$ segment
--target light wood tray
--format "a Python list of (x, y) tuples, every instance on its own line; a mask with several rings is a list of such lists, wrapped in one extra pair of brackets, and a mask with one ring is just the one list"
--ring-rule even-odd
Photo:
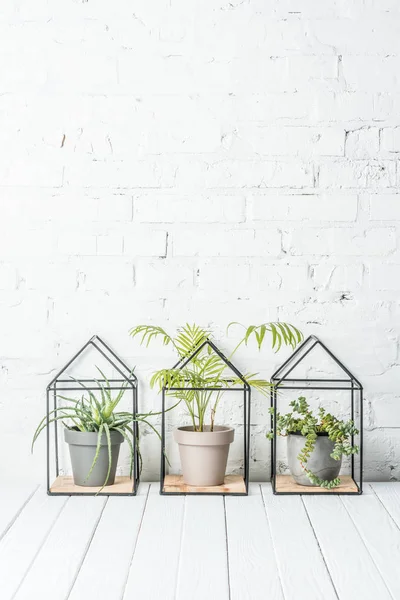
[[(78, 486), (74, 484), (72, 476), (58, 476), (50, 488), (50, 493), (77, 494), (90, 494), (97, 493), (100, 489), (100, 487), (92, 487)], [(102, 489), (101, 494), (128, 494), (132, 493), (133, 485), (133, 480), (128, 476), (117, 476), (114, 485), (106, 486)]]
[(340, 486), (332, 489), (323, 489), (319, 487), (298, 485), (293, 479), (291, 475), (277, 475), (275, 489), (279, 493), (295, 493), (299, 494), (306, 493), (324, 493), (328, 494), (347, 493), (358, 493), (357, 486), (350, 475), (346, 475), (340, 476), (341, 482)]
[(225, 477), (224, 484), (219, 486), (205, 487), (200, 487), (187, 485), (184, 483), (182, 475), (165, 475), (163, 492), (168, 493), (196, 493), (213, 494), (211, 493), (220, 494), (246, 494), (246, 486), (243, 477), (239, 475), (228, 475)]

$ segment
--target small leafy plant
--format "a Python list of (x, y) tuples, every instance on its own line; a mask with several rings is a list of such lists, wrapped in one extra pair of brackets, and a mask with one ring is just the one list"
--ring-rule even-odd
[[(175, 336), (170, 335), (161, 327), (150, 325), (138, 325), (129, 332), (133, 338), (140, 336), (140, 343), (148, 346), (155, 339), (160, 338), (164, 346), (172, 345), (179, 360), (177, 368), (157, 370), (149, 381), (152, 388), (156, 387), (160, 391), (165, 387), (168, 394), (176, 397), (179, 403), (184, 401), (195, 432), (203, 432), (206, 428), (213, 432), (217, 409), (226, 389), (244, 384), (240, 378), (231, 374), (224, 361), (205, 341), (212, 339), (212, 331), (197, 325), (187, 324), (178, 330)], [(251, 336), (255, 337), (260, 350), (269, 332), (272, 338), (272, 348), (278, 352), (283, 344), (294, 348), (303, 338), (301, 333), (294, 326), (283, 323), (267, 323), (261, 325), (248, 327), (243, 338), (231, 354), (230, 359), (242, 344), (247, 344)], [(245, 373), (244, 378), (250, 386), (266, 394), (270, 387), (270, 382), (259, 378), (257, 373)], [(203, 348), (197, 352), (190, 361), (186, 362), (196, 350), (204, 344)], [(239, 323), (231, 323), (229, 327)]]
[[(299, 433), (306, 438), (305, 445), (297, 457), (303, 470), (314, 485), (324, 488), (331, 489), (340, 485), (340, 478), (336, 478), (330, 481), (321, 479), (307, 468), (307, 462), (314, 448), (319, 433), (326, 432), (330, 440), (334, 442), (334, 447), (330, 456), (336, 460), (340, 460), (342, 456), (350, 456), (359, 452), (359, 447), (351, 444), (351, 438), (359, 433), (352, 420), (346, 421), (340, 420), (320, 407), (316, 417), (313, 413), (305, 397), (301, 397), (291, 402), (292, 411), (284, 415), (276, 413), (276, 429), (277, 435), (284, 436)], [(267, 433), (267, 439), (273, 439), (273, 431)], [(270, 408), (270, 413), (274, 416), (274, 408)]]
[[(49, 411), (49, 424), (60, 420), (67, 429), (84, 432), (97, 432), (97, 442), (95, 454), (91, 467), (85, 480), (89, 478), (95, 466), (99, 456), (103, 434), (106, 436), (109, 462), (107, 475), (101, 490), (105, 486), (110, 474), (112, 459), (112, 451), (110, 431), (118, 431), (128, 443), (130, 454), (130, 476), (132, 478), (134, 454), (132, 439), (134, 435), (134, 423), (145, 423), (160, 437), (158, 432), (148, 420), (149, 417), (158, 413), (135, 414), (125, 411), (116, 411), (125, 393), (128, 383), (124, 383), (118, 394), (114, 397), (110, 388), (110, 383), (102, 372), (98, 369), (105, 383), (95, 380), (100, 390), (100, 397), (98, 397), (82, 383), (72, 377), (85, 391), (80, 399), (66, 397), (60, 395), (56, 396), (69, 404), (65, 406), (61, 406), (55, 410)], [(32, 452), (37, 438), (47, 425), (47, 416), (45, 416), (39, 424), (34, 434), (32, 444)], [(142, 466), (142, 458), (138, 447), (140, 466)]]

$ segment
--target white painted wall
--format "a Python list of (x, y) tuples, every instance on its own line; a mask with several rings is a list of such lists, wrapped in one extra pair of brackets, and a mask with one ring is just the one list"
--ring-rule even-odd
[[(224, 0), (88, 0), (2, 0), (0, 10), (0, 300), (1, 472), (44, 474), (44, 437), (32, 458), (29, 449), (32, 430), (44, 411), (45, 383), (93, 332), (104, 336), (136, 369), (143, 385), (153, 368), (171, 364), (173, 357), (161, 347), (146, 352), (129, 338), (127, 329), (140, 322), (158, 323), (172, 330), (185, 320), (215, 324), (217, 339), (230, 320), (254, 323), (270, 319), (290, 320), (305, 332), (320, 335), (364, 383), (366, 391), (366, 475), (368, 479), (400, 478), (399, 305), (400, 278), (398, 164), (400, 148), (400, 4), (394, 0), (249, 0), (228, 2)], [(270, 451), (263, 437), (268, 412), (264, 401), (255, 399), (252, 471), (256, 479), (265, 478)], [(238, 356), (238, 366), (268, 375), (287, 353), (276, 356), (250, 348)], [(157, 477), (159, 445), (153, 434), (144, 437), (145, 478)], [(141, 405), (159, 407), (159, 399), (146, 388)], [(235, 345), (233, 336), (222, 344), (227, 352)]]

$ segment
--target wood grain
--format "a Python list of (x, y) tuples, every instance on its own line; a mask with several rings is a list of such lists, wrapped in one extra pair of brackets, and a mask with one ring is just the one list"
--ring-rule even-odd
[[(73, 494), (71, 493), (86, 494), (91, 494), (96, 493), (102, 488), (98, 487), (88, 487), (75, 485), (71, 476), (59, 476), (50, 487), (50, 491), (54, 493)], [(133, 485), (133, 480), (128, 476), (121, 476), (116, 477), (114, 485), (106, 486), (101, 491), (102, 494), (125, 494), (132, 493)]]
[(185, 497), (168, 497), (160, 496), (158, 484), (152, 484), (150, 490), (145, 511), (124, 594), (124, 600), (148, 599), (153, 600), (176, 600), (176, 586), (182, 539)]
[(165, 477), (163, 491), (166, 493), (195, 493), (214, 494), (212, 493), (221, 494), (246, 494), (246, 489), (243, 477), (236, 475), (227, 475), (225, 478), (224, 484), (219, 486), (203, 487), (191, 486), (184, 483), (182, 475), (168, 475)]
[[(101, 516), (104, 506), (108, 499), (104, 497), (73, 497), (66, 500), (65, 506), (58, 517), (15, 596), (15, 600), (53, 600), (58, 599), (63, 600), (67, 598), (84, 559)], [(64, 498), (54, 498), (48, 497), (49, 503), (65, 500)], [(106, 547), (105, 552), (109, 551)]]
[(305, 486), (297, 484), (293, 479), (291, 475), (276, 475), (276, 491), (283, 493), (295, 493), (299, 494), (304, 493), (324, 493), (328, 494), (349, 493), (358, 493), (357, 487), (351, 476), (345, 475), (340, 477), (342, 483), (338, 487), (331, 489), (324, 489), (314, 486)]
[(300, 496), (277, 496), (273, 494), (271, 485), (266, 484), (261, 486), (277, 561), (283, 588), (285, 600), (299, 600), (299, 590), (306, 590), (306, 600), (336, 600), (337, 596), (318, 544)]
[(18, 518), (0, 542), (0, 600), (11, 600), (26, 575), (34, 562), (36, 557), (64, 507), (68, 501), (67, 497), (52, 498), (47, 495), (44, 488), (39, 488), (22, 510)]
[[(149, 489), (149, 484), (142, 484), (136, 498), (124, 497), (113, 497), (109, 498), (82, 566), (75, 582), (68, 600), (78, 600), (94, 598), (98, 600), (120, 600), (123, 595), (128, 574), (137, 539)], [(109, 573), (113, 576), (102, 576), (94, 577), (94, 573)]]
[(176, 600), (201, 600), (215, 598), (219, 600), (229, 600), (229, 590), (228, 569), (224, 506), (224, 498), (216, 496), (190, 496), (185, 499), (184, 527), (183, 532), (177, 585)]
[(361, 503), (358, 498), (347, 496), (341, 498), (368, 550), (379, 570), (394, 599), (400, 597), (399, 557), (398, 553), (400, 546), (400, 531), (378, 498), (367, 483)]
[[(392, 597), (382, 577), (363, 540), (344, 506), (340, 496), (330, 496), (323, 499), (319, 496), (302, 496), (301, 500), (305, 506), (336, 590), (340, 600), (392, 600)], [(365, 500), (364, 495), (353, 499), (361, 503)]]
[(229, 496), (225, 498), (229, 567), (231, 595), (231, 600), (283, 600), (283, 594), (269, 525), (258, 484), (250, 484), (249, 497), (243, 497)]

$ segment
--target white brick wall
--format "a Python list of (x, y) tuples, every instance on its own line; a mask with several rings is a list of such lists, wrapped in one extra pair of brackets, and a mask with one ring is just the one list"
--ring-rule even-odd
[[(0, 9), (0, 412), (2, 419), (1, 447), (7, 448), (6, 472), (44, 474), (44, 438), (32, 458), (29, 449), (32, 430), (44, 411), (44, 387), (59, 366), (94, 332), (104, 336), (136, 369), (142, 383), (142, 406), (158, 408), (159, 400), (146, 386), (152, 368), (172, 364), (169, 349), (141, 350), (126, 333), (133, 324), (149, 321), (173, 329), (185, 320), (214, 325), (218, 338), (232, 319), (248, 323), (280, 318), (294, 321), (306, 334), (315, 333), (330, 345), (366, 385), (366, 476), (370, 479), (400, 479), (400, 434), (399, 375), (400, 205), (398, 156), (400, 152), (400, 4), (394, 0), (271, 0), (247, 0), (243, 2), (179, 0), (88, 0), (3, 0)], [(251, 346), (237, 357), (239, 366), (268, 376), (287, 354), (258, 353)], [(259, 433), (252, 450), (253, 477), (261, 479), (268, 476), (269, 446)], [(146, 437), (145, 478), (158, 477), (158, 442), (151, 433)], [(267, 423), (267, 404), (255, 394), (254, 435)], [(225, 406), (223, 416), (234, 421), (239, 417)], [(227, 351), (235, 345), (234, 332), (225, 344)]]

